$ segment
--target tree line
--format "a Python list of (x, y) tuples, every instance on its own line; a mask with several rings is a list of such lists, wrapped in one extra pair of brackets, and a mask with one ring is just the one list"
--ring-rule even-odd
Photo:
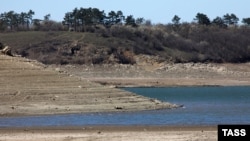
[(118, 10), (120, 11), (114, 12), (116, 11), (111, 11), (107, 14), (103, 11), (98, 10), (100, 9), (94, 8), (79, 8), (81, 9), (75, 8), (72, 12), (68, 12), (66, 13), (62, 22), (62, 24), (67, 26), (69, 30), (71, 28), (72, 28), (76, 31), (84, 31), (84, 27), (91, 25), (94, 25), (101, 24), (106, 26), (109, 27), (116, 24), (123, 24), (124, 20), (125, 21), (125, 25), (129, 25), (136, 26), (135, 20), (136, 21), (132, 15), (127, 16), (127, 17), (124, 16), (122, 11)]
[(124, 16), (122, 11), (111, 11), (107, 14), (103, 11), (102, 11), (97, 8), (74, 8), (73, 11), (65, 13), (65, 15), (62, 22), (57, 22), (50, 19), (50, 14), (45, 15), (43, 19), (33, 19), (34, 14), (36, 13), (32, 10), (27, 11), (29, 12), (25, 12), (17, 13), (13, 11), (5, 12), (0, 14), (0, 30), (2, 31), (9, 30), (13, 31), (26, 30), (31, 30), (31, 26), (33, 30), (48, 30), (52, 29), (61, 30), (66, 30), (83, 31), (86, 26), (95, 25), (100, 24), (109, 27), (113, 25), (122, 24), (134, 26), (136, 26), (136, 22), (139, 23), (143, 22), (143, 18), (140, 18), (136, 19), (132, 16), (134, 15)]
[(23, 29), (29, 29), (31, 24), (33, 21), (33, 19), (32, 18), (35, 13), (34, 11), (30, 10), (27, 12), (25, 12), (17, 13), (13, 11), (5, 12), (0, 14), (0, 30), (4, 30), (10, 28), (10, 30)]
[[(202, 13), (197, 13), (196, 18), (195, 16), (195, 20), (196, 20), (198, 24), (206, 25), (210, 25), (212, 24), (222, 27), (226, 27), (232, 25), (236, 26), (238, 24), (239, 20), (239, 19), (236, 15), (232, 13), (233, 14), (228, 14), (228, 13), (226, 14), (222, 17), (217, 16), (216, 18), (211, 21), (207, 16), (208, 15), (206, 15)], [(242, 22), (243, 24), (250, 25), (250, 18), (243, 18)]]
[[(79, 8), (75, 8), (70, 12), (66, 12), (62, 22), (56, 22), (50, 19), (50, 14), (45, 15), (43, 19), (32, 19), (35, 13), (32, 9), (26, 12), (17, 13), (13, 11), (5, 12), (0, 14), (0, 31), (4, 31), (9, 30), (13, 31), (28, 30), (67, 30), (82, 31), (86, 31), (86, 27), (96, 25), (103, 25), (106, 27), (110, 27), (113, 25), (129, 25), (135, 27), (143, 24), (146, 25), (151, 25), (151, 21), (145, 19), (141, 17), (139, 18), (135, 18), (131, 15), (125, 16), (122, 11), (111, 11), (105, 14), (104, 10), (100, 10), (97, 8)], [(210, 25), (214, 25), (225, 28), (225, 27), (238, 25), (239, 19), (235, 14), (226, 14), (221, 17), (217, 16), (214, 20), (210, 20), (206, 14), (201, 13), (197, 13), (194, 19), (195, 23), (208, 26)], [(172, 24), (177, 28), (183, 23), (180, 22), (181, 18), (177, 15), (175, 15), (172, 20)], [(241, 22), (245, 25), (250, 25), (250, 18), (243, 18)]]

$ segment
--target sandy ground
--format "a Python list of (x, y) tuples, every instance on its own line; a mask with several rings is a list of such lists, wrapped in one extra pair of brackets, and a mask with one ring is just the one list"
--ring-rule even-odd
[[(160, 86), (160, 87), (179, 86), (204, 86), (208, 85), (213, 86), (250, 85), (250, 63), (238, 64), (202, 64), (198, 63), (174, 64), (152, 62), (143, 60), (139, 61), (137, 65), (92, 65), (88, 66), (82, 65), (72, 65), (60, 66), (56, 65), (46, 66), (35, 61), (16, 57), (11, 57), (0, 55), (0, 116), (39, 115), (50, 114), (73, 113), (96, 112), (115, 111), (113, 112), (140, 110), (167, 108), (172, 108), (176, 106), (168, 103), (164, 103), (157, 100), (144, 97), (117, 89), (113, 87)], [(102, 140), (117, 141), (129, 140), (138, 141), (202, 141), (213, 141), (217, 140), (217, 127), (205, 127), (201, 126), (197, 127), (152, 127), (154, 126), (146, 127), (112, 127), (102, 126), (100, 127), (65, 127), (18, 129), (14, 128), (8, 129), (4, 128), (0, 130), (0, 141), (22, 141), (24, 140), (29, 141), (33, 140), (40, 141), (104, 141)]]
[(148, 98), (108, 86), (104, 86), (96, 83), (90, 82), (89, 80), (59, 71), (55, 71), (37, 62), (23, 58), (17, 57), (12, 57), (0, 55), (0, 116), (36, 115), (54, 114), (98, 112), (122, 112), (127, 111), (150, 110), (166, 108), (173, 108), (178, 106), (166, 102), (162, 102), (158, 100)]
[(167, 141), (217, 141), (217, 131), (216, 127), (165, 127), (167, 126), (160, 127), (154, 126), (146, 127), (140, 126), (142, 127), (109, 127), (81, 127), (67, 128), (55, 129), (57, 128), (51, 129), (8, 129), (0, 130), (0, 140), (17, 141), (50, 141)]
[(215, 64), (209, 63), (207, 64), (195, 63), (173, 64), (165, 63), (140, 63), (136, 65), (102, 65), (88, 66), (82, 65), (74, 66), (70, 65), (62, 66), (51, 66), (62, 71), (66, 71), (79, 77), (86, 79), (93, 82), (97, 82), (101, 84), (106, 85), (120, 87), (158, 87), (181, 86), (241, 86), (250, 85), (250, 63), (234, 64)]

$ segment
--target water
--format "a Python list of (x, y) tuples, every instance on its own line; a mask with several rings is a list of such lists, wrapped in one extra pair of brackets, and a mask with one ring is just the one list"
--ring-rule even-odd
[(181, 124), (188, 125), (205, 125), (228, 124), (250, 124), (250, 87), (176, 87), (172, 88), (138, 88), (134, 89), (128, 88), (127, 90), (140, 94), (144, 93), (143, 94), (144, 96), (153, 97), (161, 100), (170, 102), (178, 104), (184, 104), (185, 108), (167, 111), (164, 113), (169, 115), (165, 116), (162, 114), (162, 118), (166, 121), (162, 124), (181, 125)]
[(156, 98), (163, 101), (184, 105), (184, 108), (168, 110), (147, 111), (137, 112), (113, 113), (80, 114), (57, 115), (43, 116), (20, 117), (0, 118), (0, 127), (18, 127), (41, 126), (39, 127), (48, 126), (76, 126), (99, 125), (206, 125), (229, 124), (250, 124), (250, 86), (246, 87), (184, 87), (162, 88), (123, 88), (126, 90), (149, 97)]

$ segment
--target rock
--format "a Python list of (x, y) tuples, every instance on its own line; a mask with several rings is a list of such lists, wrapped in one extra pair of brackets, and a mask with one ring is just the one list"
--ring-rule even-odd
[(114, 108), (118, 110), (122, 110), (123, 108), (124, 107), (115, 106)]
[(11, 48), (9, 46), (5, 46), (1, 51), (1, 53), (9, 56), (14, 56), (11, 51)]

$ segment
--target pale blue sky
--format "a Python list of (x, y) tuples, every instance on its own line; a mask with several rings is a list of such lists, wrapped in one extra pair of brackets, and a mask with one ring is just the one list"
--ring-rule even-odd
[(198, 12), (206, 14), (211, 20), (218, 16), (222, 16), (228, 13), (235, 13), (242, 21), (242, 18), (250, 17), (250, 0), (0, 0), (1, 4), (0, 13), (7, 12), (11, 10), (18, 12), (28, 12), (31, 8), (35, 13), (34, 18), (38, 18), (43, 19), (43, 16), (47, 14), (51, 14), (51, 19), (58, 21), (62, 21), (65, 13), (70, 12), (75, 8), (81, 8), (79, 7), (88, 8), (90, 7), (104, 10), (106, 14), (112, 10), (116, 11), (120, 10), (126, 15), (132, 15), (136, 18), (143, 17), (150, 20), (154, 23), (169, 23), (175, 14), (179, 16), (182, 22), (184, 21), (191, 22), (195, 16)]

